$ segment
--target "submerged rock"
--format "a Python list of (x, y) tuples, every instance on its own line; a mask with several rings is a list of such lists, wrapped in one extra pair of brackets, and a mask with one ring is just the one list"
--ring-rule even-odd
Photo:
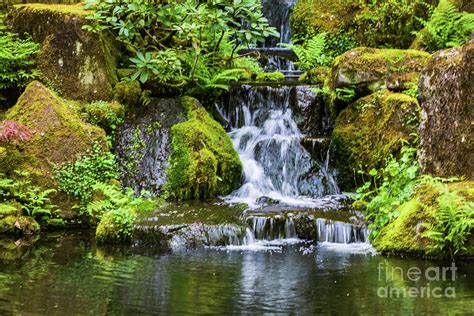
[(74, 99), (87, 100), (110, 100), (112, 96), (112, 89), (117, 82), (116, 69), (116, 53), (112, 39), (103, 34), (94, 34), (81, 28), (88, 23), (85, 17), (87, 11), (82, 10), (80, 5), (27, 4), (14, 6), (11, 11), (6, 22), (10, 30), (19, 34), (29, 34), (35, 42), (41, 43), (41, 48), (38, 58), (38, 67), (46, 78), (56, 88), (60, 90), (63, 96)]
[(474, 133), (474, 105), (473, 101), (474, 91), (474, 40), (462, 47), (444, 50), (437, 53), (431, 58), (421, 74), (419, 88), (422, 118), (419, 133), (420, 138), (419, 161), (423, 172), (438, 176), (464, 176), (474, 180), (474, 145), (473, 141)]
[(356, 48), (336, 58), (333, 64), (330, 84), (332, 88), (339, 88), (348, 87), (354, 85), (356, 89), (364, 94), (382, 89), (387, 89), (395, 91), (399, 91), (415, 87), (418, 81), (419, 75), (430, 55), (426, 52), (413, 50), (382, 49), (368, 48)]
[[(83, 122), (73, 104), (60, 98), (50, 91), (39, 82), (35, 81), (28, 85), (25, 91), (18, 100), (17, 104), (7, 111), (5, 119), (16, 121), (23, 124), (33, 133), (33, 137), (27, 142), (21, 144), (21, 163), (15, 168), (29, 171), (34, 184), (47, 188), (54, 188), (56, 184), (52, 177), (54, 166), (73, 161), (91, 150), (94, 143), (98, 143), (106, 147), (106, 135), (102, 129)], [(75, 203), (60, 193), (52, 197), (53, 203), (61, 207), (64, 211), (68, 211)]]
[(402, 145), (401, 140), (409, 138), (409, 134), (417, 131), (419, 107), (417, 100), (405, 94), (394, 93), (384, 90), (360, 99), (342, 111), (337, 119), (332, 137), (332, 141), (334, 146), (336, 165), (340, 172), (339, 183), (342, 187), (349, 188), (353, 187), (354, 173), (360, 169), (368, 171), (374, 168), (380, 168), (387, 157), (398, 152)]

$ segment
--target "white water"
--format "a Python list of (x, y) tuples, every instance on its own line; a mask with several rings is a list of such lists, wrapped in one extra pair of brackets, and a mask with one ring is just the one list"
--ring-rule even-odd
[(229, 134), (242, 162), (244, 169), (245, 180), (243, 185), (229, 196), (224, 199), (231, 203), (246, 203), (253, 209), (260, 205), (259, 198), (266, 197), (288, 205), (303, 207), (318, 207), (317, 198), (330, 194), (338, 194), (339, 190), (334, 177), (334, 172), (328, 169), (328, 154), (325, 161), (319, 162), (312, 159), (310, 155), (300, 143), (304, 137), (293, 118), (293, 112), (290, 106), (291, 87), (261, 87), (243, 86), (231, 96), (231, 107), (220, 107), (221, 115), (228, 121), (232, 129)]

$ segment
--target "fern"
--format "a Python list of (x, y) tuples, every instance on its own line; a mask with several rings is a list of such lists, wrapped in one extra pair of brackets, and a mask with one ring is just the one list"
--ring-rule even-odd
[(291, 48), (291, 49), (295, 54), (298, 60), (295, 64), (296, 65), (303, 70), (309, 70), (319, 66), (327, 66), (330, 64), (331, 60), (327, 51), (326, 38), (326, 33), (320, 33), (306, 42), (302, 45), (294, 44), (281, 44), (282, 46)]
[(465, 12), (460, 12), (455, 5), (448, 0), (441, 0), (438, 6), (434, 11), (431, 17), (427, 22), (423, 22), (425, 29), (417, 33), (421, 37), (425, 45), (431, 52), (449, 47), (457, 47), (462, 45), (468, 41), (472, 33), (474, 33), (474, 14)]

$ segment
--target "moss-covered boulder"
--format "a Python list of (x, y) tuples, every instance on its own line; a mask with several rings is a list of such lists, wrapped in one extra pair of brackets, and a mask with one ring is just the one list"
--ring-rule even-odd
[(69, 98), (89, 101), (94, 100), (110, 100), (113, 95), (113, 87), (117, 82), (116, 69), (116, 51), (114, 47), (113, 40), (104, 34), (94, 34), (81, 28), (87, 23), (85, 16), (88, 12), (83, 10), (80, 5), (27, 4), (14, 6), (9, 15), (6, 22), (11, 31), (21, 34), (28, 33), (34, 41), (41, 43), (41, 49), (38, 58), (38, 67), (49, 82), (65, 96)]
[[(417, 190), (415, 197), (409, 201), (403, 204), (397, 209), (399, 216), (392, 222), (381, 230), (379, 234), (372, 242), (373, 246), (379, 251), (383, 253), (388, 253), (439, 256), (448, 256), (454, 252), (453, 245), (446, 239), (443, 248), (436, 241), (428, 236), (428, 231), (436, 231), (441, 226), (445, 231), (439, 231), (445, 237), (446, 231), (461, 221), (469, 221), (468, 217), (458, 218), (456, 224), (456, 217), (451, 217), (450, 222), (446, 221), (445, 223), (438, 222), (437, 213), (449, 211), (446, 207), (450, 203), (450, 208), (459, 210), (468, 208), (474, 206), (474, 182), (470, 181), (465, 181), (454, 183), (424, 183)], [(455, 254), (457, 255), (474, 256), (473, 230), (463, 243), (466, 249)], [(460, 237), (461, 232), (457, 232), (457, 237)]]
[(124, 124), (117, 129), (114, 151), (118, 159), (122, 184), (134, 188), (137, 193), (144, 189), (157, 196), (165, 194), (171, 199), (196, 199), (214, 197), (229, 193), (240, 184), (242, 173), (242, 167), (238, 156), (233, 147), (230, 139), (225, 131), (194, 98), (185, 97), (162, 99), (152, 98), (149, 104), (136, 108), (132, 108), (128, 111)]
[(409, 135), (417, 130), (419, 107), (417, 100), (405, 94), (394, 93), (384, 90), (360, 99), (342, 111), (337, 118), (335, 127), (332, 136), (332, 141), (335, 153), (333, 155), (337, 167), (340, 172), (340, 183), (343, 188), (352, 188), (354, 176), (358, 170), (368, 171), (374, 168), (381, 168), (387, 157), (398, 152), (402, 145), (401, 140), (409, 139)]
[(465, 176), (474, 180), (474, 143), (473, 139), (474, 131), (473, 119), (474, 115), (474, 106), (473, 102), (474, 90), (474, 40), (460, 48), (456, 48), (440, 51), (431, 58), (423, 71), (420, 78), (419, 89), (422, 117), (419, 133), (420, 138), (419, 161), (423, 172), (439, 176)]
[[(106, 147), (106, 135), (102, 129), (83, 122), (75, 107), (75, 103), (68, 102), (60, 98), (38, 82), (34, 81), (28, 85), (25, 91), (18, 100), (17, 104), (6, 112), (6, 119), (19, 122), (28, 127), (34, 136), (28, 142), (22, 143), (19, 149), (22, 155), (21, 163), (16, 167), (30, 172), (34, 184), (49, 188), (56, 186), (55, 182), (52, 177), (54, 165), (58, 165), (72, 161), (90, 151), (95, 141)], [(64, 204), (59, 195), (52, 198), (54, 204), (72, 206), (72, 202)], [(63, 212), (69, 210), (63, 208)]]
[(220, 124), (215, 121), (199, 103), (193, 98), (186, 97), (182, 100), (187, 121), (174, 125), (171, 130), (172, 136), (172, 146), (173, 152), (170, 159), (166, 189), (168, 196), (173, 199), (183, 200), (188, 199), (204, 199), (228, 194), (241, 184), (243, 168), (238, 155), (234, 149), (231, 140)]
[(341, 88), (351, 86), (355, 86), (358, 91), (365, 92), (374, 92), (381, 89), (387, 89), (395, 91), (400, 91), (416, 87), (419, 76), (430, 55), (425, 52), (413, 50), (383, 49), (367, 48), (361, 47), (347, 52), (336, 58), (332, 67), (330, 84), (332, 88)]

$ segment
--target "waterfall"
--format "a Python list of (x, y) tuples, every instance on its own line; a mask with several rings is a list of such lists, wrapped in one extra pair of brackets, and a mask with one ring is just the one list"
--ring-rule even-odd
[(239, 189), (226, 198), (230, 203), (246, 203), (251, 207), (257, 207), (262, 197), (268, 198), (286, 204), (307, 207), (313, 207), (318, 204), (313, 199), (327, 195), (340, 193), (334, 178), (335, 172), (329, 169), (328, 161), (329, 157), (325, 152), (325, 161), (314, 160), (302, 144), (303, 136), (294, 119), (291, 103), (291, 90), (295, 87), (289, 86), (281, 86), (277, 87), (245, 85), (231, 89), (226, 103), (219, 105), (219, 112), (227, 121), (231, 129), (229, 134), (244, 166), (245, 182)]

